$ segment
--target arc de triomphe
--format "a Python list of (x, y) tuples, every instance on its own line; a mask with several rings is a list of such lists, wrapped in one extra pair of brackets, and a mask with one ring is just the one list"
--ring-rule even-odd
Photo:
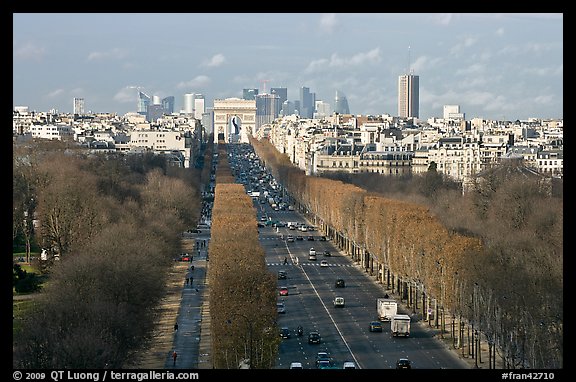
[(227, 143), (236, 142), (248, 143), (248, 135), (253, 136), (255, 130), (256, 100), (246, 100), (238, 98), (228, 98), (226, 99), (218, 99), (214, 100), (214, 105), (213, 109), (214, 115), (214, 143), (218, 143), (219, 139)]

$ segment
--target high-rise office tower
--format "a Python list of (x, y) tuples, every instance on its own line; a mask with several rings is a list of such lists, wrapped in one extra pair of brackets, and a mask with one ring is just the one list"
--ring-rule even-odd
[(315, 108), (315, 93), (311, 93), (309, 87), (302, 87), (300, 90), (300, 116), (303, 118), (312, 118)]
[(246, 100), (254, 100), (256, 95), (258, 95), (258, 89), (256, 88), (246, 88), (244, 89), (243, 90), (243, 99)]
[(334, 112), (340, 114), (350, 114), (350, 112), (347, 99), (345, 95), (341, 92), (336, 91), (335, 96), (335, 101)]
[(73, 114), (75, 114), (79, 115), (84, 114), (84, 98), (74, 98), (73, 101)]
[(147, 109), (151, 102), (151, 97), (139, 90), (138, 95), (138, 105), (137, 112), (138, 114), (147, 115)]
[(184, 94), (184, 106), (182, 109), (183, 113), (188, 114), (193, 114), (194, 110), (194, 94), (192, 93), (186, 93), (188, 94)]
[(419, 76), (411, 74), (404, 74), (399, 76), (398, 83), (398, 116), (405, 118), (419, 118)]
[(276, 113), (278, 109), (279, 98), (278, 95), (272, 94), (263, 93), (258, 95), (255, 97), (256, 103), (256, 122), (255, 127), (257, 132), (261, 125), (273, 122), (276, 117), (277, 117)]
[(162, 99), (162, 105), (164, 109), (166, 114), (170, 114), (174, 113), (175, 99), (175, 97), (173, 96), (169, 96)]
[(202, 116), (205, 111), (205, 100), (204, 95), (200, 94), (194, 94), (194, 117), (197, 119), (201, 120)]
[(277, 95), (279, 97), (278, 108), (278, 109), (275, 114), (276, 114), (275, 117), (279, 117), (282, 106), (287, 99), (287, 88), (285, 87), (272, 87), (274, 88), (270, 88), (270, 93), (273, 94)]

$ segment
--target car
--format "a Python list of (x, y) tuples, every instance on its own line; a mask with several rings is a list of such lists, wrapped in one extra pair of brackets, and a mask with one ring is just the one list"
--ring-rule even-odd
[(411, 369), (411, 362), (409, 359), (405, 358), (401, 358), (397, 360), (396, 365), (396, 369)]
[(333, 305), (334, 303), (334, 307), (339, 308), (344, 307), (345, 305), (345, 301), (343, 297), (335, 297), (334, 300)]
[(326, 241), (327, 240), (325, 236), (320, 236), (319, 241)]
[(280, 287), (279, 290), (279, 295), (283, 296), (287, 296), (289, 295), (289, 291), (287, 287)]
[(291, 338), (291, 333), (289, 328), (287, 327), (282, 327), (280, 330), (280, 337), (284, 339), (288, 339)]
[(290, 369), (303, 369), (303, 366), (301, 362), (292, 362), (290, 365)]
[(314, 236), (307, 236), (307, 240), (310, 241), (314, 241), (314, 239), (315, 241)]
[(372, 332), (381, 332), (383, 331), (383, 327), (381, 322), (379, 321), (371, 321), (369, 325), (369, 331)]
[(281, 279), (287, 279), (287, 272), (283, 270), (279, 270), (281, 271), (278, 271), (278, 277), (279, 281)]
[(191, 256), (187, 253), (181, 253), (179, 257), (179, 261), (190, 262), (192, 261), (192, 256)]
[(343, 364), (343, 369), (356, 369), (356, 366), (354, 362), (350, 361), (345, 361)]
[(315, 363), (317, 368), (318, 368), (320, 363), (323, 362), (329, 362), (330, 364), (332, 363), (332, 359), (328, 353), (324, 351), (319, 351), (321, 352), (317, 352)]
[(308, 336), (308, 343), (311, 344), (320, 344), (321, 342), (321, 337), (318, 331), (311, 331)]
[(285, 306), (283, 302), (278, 302), (277, 305), (277, 313), (281, 314), (285, 314), (286, 312)]
[(299, 241), (303, 241), (304, 237), (303, 239), (303, 236), (299, 235), (297, 237), (296, 235), (296, 240)]
[(331, 252), (329, 250), (325, 250), (324, 252), (324, 256), (329, 257), (331, 256)]
[(338, 288), (344, 288), (345, 286), (345, 280), (343, 279), (337, 279), (335, 283), (335, 287)]
[(329, 265), (327, 261), (326, 260), (322, 260), (320, 264), (321, 267), (328, 267)]
[(316, 367), (319, 369), (332, 369), (333, 367), (332, 362), (329, 360), (321, 360), (317, 362)]
[(294, 236), (290, 235), (288, 235), (286, 241), (289, 242), (293, 242), (295, 241)]

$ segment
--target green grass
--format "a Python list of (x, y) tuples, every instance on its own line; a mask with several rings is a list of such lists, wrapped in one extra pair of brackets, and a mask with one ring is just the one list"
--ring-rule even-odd
[(26, 318), (28, 313), (34, 305), (34, 299), (23, 300), (13, 301), (13, 335), (17, 334), (20, 330), (22, 325), (22, 321)]

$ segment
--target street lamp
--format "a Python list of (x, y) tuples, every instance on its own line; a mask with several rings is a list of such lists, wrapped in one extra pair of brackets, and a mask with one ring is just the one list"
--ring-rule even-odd
[[(253, 355), (253, 328), (252, 321), (246, 316), (240, 313), (232, 313), (232, 316), (237, 316), (242, 318), (245, 319), (248, 327), (249, 343), (249, 368), (252, 369)], [(226, 321), (230, 324), (233, 322), (230, 319)]]

